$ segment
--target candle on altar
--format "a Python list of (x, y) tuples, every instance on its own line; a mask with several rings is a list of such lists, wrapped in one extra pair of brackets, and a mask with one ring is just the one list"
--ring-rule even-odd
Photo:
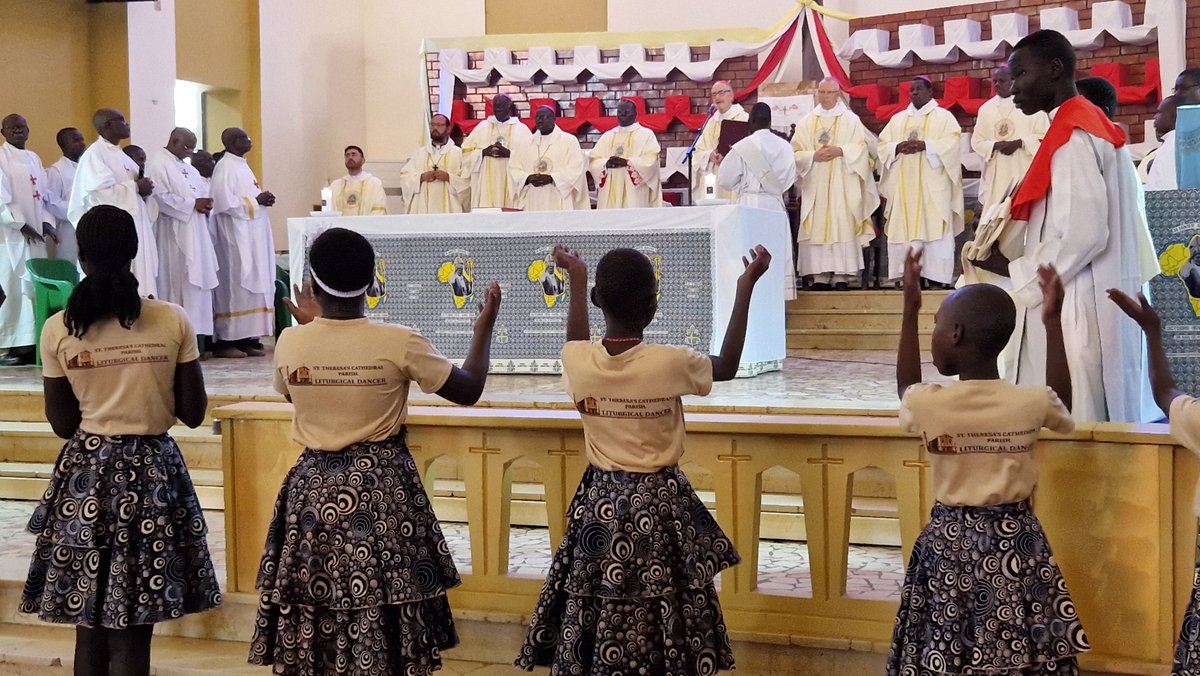
[(332, 193), (331, 188), (327, 187), (321, 189), (321, 211), (326, 212), (331, 211)]
[(706, 198), (710, 198), (715, 197), (716, 178), (715, 174), (707, 173), (704, 178), (704, 194)]

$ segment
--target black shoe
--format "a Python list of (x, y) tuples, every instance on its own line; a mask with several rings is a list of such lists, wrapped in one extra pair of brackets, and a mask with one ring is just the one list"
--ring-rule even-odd
[(837, 282), (834, 286), (835, 290), (840, 291), (848, 291), (849, 287), (847, 282)]
[(810, 290), (815, 291), (829, 291), (833, 288), (830, 284), (826, 283), (815, 283), (811, 285)]
[(21, 357), (11, 354), (6, 354), (4, 355), (0, 355), (0, 366), (20, 366), (26, 363)]

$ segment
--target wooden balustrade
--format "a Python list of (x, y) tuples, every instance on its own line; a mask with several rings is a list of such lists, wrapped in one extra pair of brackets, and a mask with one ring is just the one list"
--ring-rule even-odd
[[(711, 472), (718, 521), (742, 553), (744, 563), (722, 574), (720, 598), (735, 639), (887, 651), (896, 603), (847, 597), (846, 586), (853, 475), (871, 466), (895, 476), (900, 538), (906, 558), (933, 505), (924, 448), (892, 418), (689, 413), (686, 462)], [(1045, 434), (1036, 453), (1042, 478), (1034, 501), (1094, 649), (1080, 661), (1092, 671), (1158, 673), (1171, 662), (1174, 642), (1193, 580), (1197, 530), (1191, 504), (1200, 463), (1167, 436), (1165, 425), (1083, 425), (1072, 435)], [(574, 411), (413, 407), (409, 419), (409, 445), (428, 486), (432, 485), (431, 467), (441, 455), (454, 459), (465, 484), (472, 568), (450, 597), (456, 610), (527, 615), (533, 608), (542, 581), (508, 573), (509, 515), (513, 465), (520, 458), (540, 465), (552, 546), (559, 544), (566, 525), (565, 511), (586, 465), (581, 425)], [(228, 583), (230, 593), (252, 592), (261, 551), (279, 485), (300, 451), (288, 436), (292, 410), (287, 404), (248, 403), (219, 408), (224, 452)], [(812, 598), (768, 594), (757, 590), (762, 474), (777, 466), (798, 474), (802, 489), (812, 581)]]

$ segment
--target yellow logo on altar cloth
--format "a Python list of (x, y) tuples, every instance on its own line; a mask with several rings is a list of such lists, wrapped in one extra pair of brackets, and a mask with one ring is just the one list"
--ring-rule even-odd
[(1194, 316), (1200, 317), (1200, 235), (1194, 235), (1188, 243), (1176, 242), (1165, 247), (1159, 255), (1159, 261), (1163, 276), (1168, 277), (1177, 277), (1184, 286), (1189, 301), (1192, 307)]
[(450, 286), (455, 307), (461, 309), (466, 305), (467, 301), (473, 298), (474, 260), (470, 253), (464, 250), (454, 250), (445, 253), (449, 259), (442, 263), (437, 270), (437, 278), (439, 282)]
[(656, 300), (661, 300), (662, 286), (662, 255), (658, 253), (656, 248), (652, 247), (636, 247), (637, 250), (647, 257), (653, 266), (656, 285)]
[[(540, 284), (543, 294), (544, 301), (547, 308), (552, 308), (561, 300), (566, 292), (566, 271), (558, 267), (553, 258), (553, 253), (549, 252), (542, 258), (534, 260), (527, 268), (527, 278), (530, 283)], [(544, 248), (537, 253), (549, 250)]]
[(380, 257), (377, 261), (373, 278), (366, 293), (366, 302), (369, 309), (374, 309), (380, 303), (386, 299), (386, 261)]

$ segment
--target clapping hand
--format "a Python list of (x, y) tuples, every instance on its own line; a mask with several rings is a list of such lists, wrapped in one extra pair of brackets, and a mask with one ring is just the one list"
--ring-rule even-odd
[(297, 302), (293, 302), (291, 298), (284, 297), (283, 301), (290, 313), (300, 325), (308, 324), (315, 318), (321, 316), (321, 308), (312, 291), (312, 280), (306, 280), (302, 290), (299, 286), (293, 285), (293, 291)]
[(582, 272), (586, 272), (587, 266), (577, 252), (571, 250), (564, 245), (559, 244), (554, 247), (553, 256), (555, 262), (558, 267), (567, 271), (568, 275), (577, 275)]
[(1122, 311), (1136, 322), (1146, 334), (1157, 335), (1161, 333), (1161, 318), (1142, 293), (1138, 292), (1136, 300), (1118, 289), (1112, 288), (1107, 290), (1108, 296)]
[(485, 291), (482, 300), (477, 306), (479, 314), (476, 323), (476, 328), (485, 327), (489, 334), (496, 320), (501, 301), (502, 295), (500, 286), (497, 281), (492, 281)]

